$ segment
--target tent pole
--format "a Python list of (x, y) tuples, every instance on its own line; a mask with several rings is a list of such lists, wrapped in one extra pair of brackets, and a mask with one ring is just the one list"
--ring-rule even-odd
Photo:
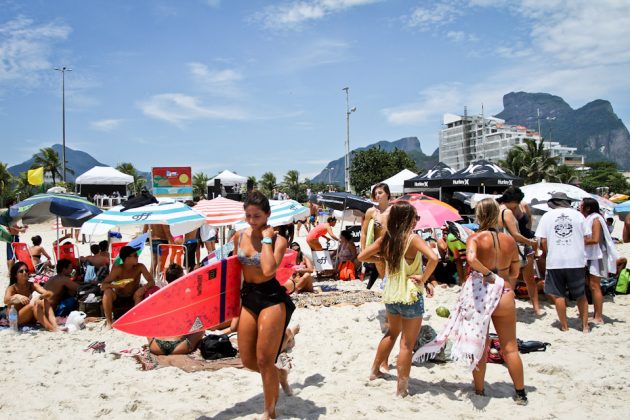
[(153, 262), (154, 258), (153, 254), (152, 239), (152, 227), (150, 223), (149, 226), (148, 231), (149, 235), (150, 247), (150, 252), (151, 258), (150, 263), (152, 268), (151, 273), (156, 279), (157, 277), (156, 275), (157, 263), (154, 267)]

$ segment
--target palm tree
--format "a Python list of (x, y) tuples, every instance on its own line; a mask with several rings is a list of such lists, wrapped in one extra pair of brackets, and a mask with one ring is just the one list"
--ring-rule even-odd
[(13, 176), (9, 173), (7, 164), (0, 162), (0, 207), (4, 207), (4, 201), (10, 190), (10, 185), (12, 181)]
[(210, 178), (206, 174), (202, 172), (198, 172), (193, 175), (193, 197), (204, 197), (207, 193), (207, 182)]
[(575, 168), (571, 167), (567, 165), (559, 165), (556, 170), (552, 179), (554, 181), (567, 184), (577, 184), (579, 180), (578, 173)]
[(28, 176), (28, 172), (22, 172), (18, 176), (14, 178), (15, 184), (14, 186), (16, 194), (22, 199), (26, 199), (34, 194), (34, 186), (29, 183)]
[(271, 195), (276, 185), (276, 179), (275, 175), (271, 172), (266, 172), (262, 175), (260, 183), (260, 187), (263, 193), (269, 196)]
[(131, 189), (134, 194), (138, 194), (147, 181), (143, 176), (140, 176), (138, 172), (131, 162), (122, 162), (117, 165), (116, 168), (119, 171), (128, 175), (132, 176), (134, 179)]
[(299, 173), (297, 170), (289, 170), (284, 177), (283, 182), (291, 197), (292, 198), (297, 200), (300, 192)]
[[(61, 160), (55, 150), (51, 147), (41, 148), (38, 153), (33, 156), (34, 162), (31, 168), (40, 167), (44, 167), (44, 173), (50, 173), (53, 180), (53, 184), (56, 184), (56, 180), (57, 176), (63, 179), (62, 171), (63, 167)], [(74, 171), (66, 165), (65, 169), (67, 173), (74, 174)]]
[(258, 188), (258, 182), (255, 176), (248, 176), (248, 183), (251, 182), (254, 190)]
[(498, 161), (499, 166), (509, 170), (517, 176), (524, 178), (527, 184), (540, 182), (546, 179), (551, 180), (554, 176), (558, 163), (559, 157), (552, 157), (550, 151), (544, 147), (544, 140), (542, 139), (537, 143), (531, 139), (525, 139), (523, 144), (515, 145), (508, 153), (505, 160)]

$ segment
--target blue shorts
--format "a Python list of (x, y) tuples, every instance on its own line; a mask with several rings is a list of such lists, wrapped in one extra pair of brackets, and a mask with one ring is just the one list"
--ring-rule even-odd
[(388, 314), (401, 316), (403, 318), (416, 318), (421, 317), (424, 313), (424, 303), (423, 296), (419, 295), (417, 301), (413, 303), (409, 304), (397, 303), (389, 304), (385, 304), (386, 310)]
[(155, 255), (160, 256), (161, 254), (159, 251), (159, 245), (164, 244), (168, 244), (168, 241), (164, 240), (153, 239), (151, 242), (152, 246), (152, 253)]
[(316, 217), (315, 215), (311, 215), (309, 218), (309, 222), (311, 223), (315, 223)]

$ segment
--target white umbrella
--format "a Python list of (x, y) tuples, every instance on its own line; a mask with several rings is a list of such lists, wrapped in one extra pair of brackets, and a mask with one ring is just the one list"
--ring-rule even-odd
[(87, 235), (99, 235), (106, 234), (112, 227), (127, 225), (147, 225), (156, 224), (169, 225), (171, 233), (175, 236), (179, 235), (183, 235), (201, 226), (205, 223), (205, 217), (188, 206), (182, 203), (174, 201), (162, 201), (162, 202), (122, 211), (123, 206), (117, 206), (105, 211), (82, 225), (81, 233)]
[[(294, 200), (270, 200), (271, 214), (268, 220), (268, 224), (273, 227), (290, 224), (300, 220), (305, 220), (310, 213), (308, 208)], [(236, 224), (234, 229), (238, 231), (248, 228), (249, 224), (243, 221)]]
[(589, 193), (575, 186), (568, 184), (540, 182), (542, 183), (533, 184), (520, 187), (523, 193), (525, 194), (524, 201), (528, 204), (533, 206), (539, 204), (545, 204), (551, 198), (551, 194), (557, 192), (564, 192), (568, 197), (578, 201), (580, 201), (584, 198), (588, 198), (592, 197)]

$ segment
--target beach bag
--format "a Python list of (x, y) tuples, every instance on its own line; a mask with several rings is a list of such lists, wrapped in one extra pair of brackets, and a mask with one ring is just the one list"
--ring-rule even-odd
[(628, 294), (628, 290), (630, 279), (630, 270), (626, 268), (621, 271), (617, 280), (617, 284), (615, 289), (615, 293), (618, 294)]
[(502, 356), (500, 343), (497, 335), (491, 333), (489, 336), (490, 343), (489, 348), (487, 355), (487, 362), (490, 363), (503, 364), (504, 362), (503, 356)]
[(523, 341), (517, 338), (518, 349), (521, 354), (525, 354), (533, 352), (546, 351), (547, 346), (551, 345), (550, 343), (538, 341), (531, 340), (527, 341)]
[(345, 262), (341, 262), (338, 266), (339, 278), (341, 280), (353, 280), (356, 278), (355, 275), (355, 268), (354, 264), (350, 261), (343, 261)]
[(232, 345), (227, 334), (221, 334), (219, 335), (208, 335), (204, 337), (199, 346), (202, 357), (207, 360), (214, 360), (236, 356), (237, 350)]
[(602, 278), (600, 283), (601, 285), (601, 289), (602, 293), (604, 296), (609, 295), (614, 295), (617, 283), (617, 279), (615, 277), (612, 277), (608, 278)]

